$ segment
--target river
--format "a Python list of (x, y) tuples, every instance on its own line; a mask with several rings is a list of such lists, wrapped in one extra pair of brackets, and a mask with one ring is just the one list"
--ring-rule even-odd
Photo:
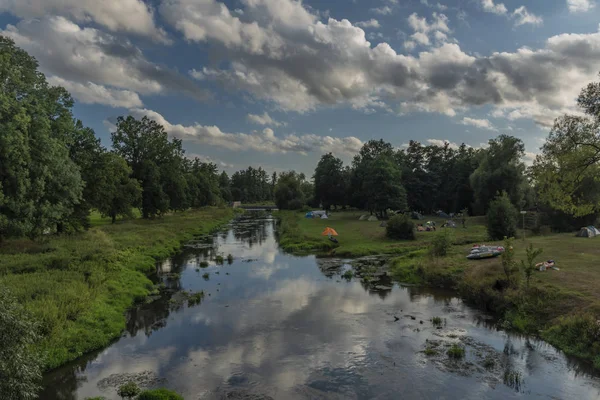
[[(152, 303), (138, 307), (129, 313), (126, 333), (109, 347), (53, 371), (45, 376), (41, 400), (84, 399), (95, 395), (117, 400), (116, 387), (122, 382), (133, 380), (146, 387), (162, 386), (180, 392), (186, 400), (207, 399), (498, 399), (525, 398), (548, 399), (596, 399), (600, 397), (600, 377), (584, 364), (568, 358), (544, 342), (507, 333), (497, 328), (493, 318), (470, 307), (448, 292), (391, 284), (385, 275), (377, 274), (377, 281), (366, 283), (358, 278), (344, 279), (341, 275), (350, 268), (351, 260), (325, 260), (310, 256), (293, 256), (277, 250), (274, 219), (267, 217), (236, 220), (213, 237), (191, 243), (181, 253), (157, 266), (157, 277), (169, 290), (205, 291), (201, 304), (191, 305), (177, 301), (178, 295), (164, 295)], [(457, 360), (448, 358), (447, 350), (454, 342), (466, 349), (465, 357)], [(217, 265), (214, 260), (217, 254), (233, 256), (233, 262)], [(431, 322), (434, 317), (441, 317), (439, 325)]]

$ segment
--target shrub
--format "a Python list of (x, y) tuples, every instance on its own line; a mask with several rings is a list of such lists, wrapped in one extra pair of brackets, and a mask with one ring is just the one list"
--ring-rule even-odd
[(37, 328), (31, 318), (6, 289), (0, 287), (0, 337), (2, 341), (0, 349), (0, 392), (2, 398), (18, 400), (24, 400), (37, 398), (37, 392), (42, 378), (41, 369), (43, 361), (32, 349), (31, 345), (38, 340)]
[(452, 240), (449, 234), (448, 229), (445, 229), (443, 234), (439, 234), (434, 237), (430, 250), (430, 254), (436, 257), (443, 257), (447, 255), (448, 251), (452, 245)]
[(125, 384), (124, 384), (119, 387), (117, 392), (120, 397), (125, 398), (131, 399), (138, 395), (141, 391), (137, 384), (133, 382), (129, 382)]
[(424, 354), (428, 356), (433, 356), (438, 354), (438, 351), (435, 349), (431, 347), (427, 347), (424, 351)]
[(342, 278), (349, 280), (351, 280), (353, 276), (353, 272), (350, 270), (348, 270), (343, 273), (345, 274), (342, 274)]
[(201, 276), (206, 280), (209, 280), (210, 275), (208, 274), (210, 273), (205, 273)]
[(215, 260), (217, 264), (221, 265), (224, 263), (224, 259), (223, 256), (219, 255), (217, 256), (216, 256)]
[(234, 259), (234, 257), (230, 254), (228, 254), (227, 258), (228, 264), (232, 264)]
[(414, 224), (407, 215), (394, 215), (388, 222), (386, 228), (386, 237), (393, 239), (404, 239), (413, 240), (415, 239)]
[(173, 391), (163, 388), (158, 389), (144, 391), (139, 395), (138, 400), (184, 400), (182, 396)]
[(201, 269), (202, 268), (207, 268), (209, 265), (210, 264), (206, 261), (201, 261), (199, 265)]
[(450, 358), (459, 359), (463, 358), (465, 354), (465, 349), (457, 344), (453, 344), (448, 350), (447, 353)]
[(443, 322), (441, 317), (433, 317), (431, 321), (434, 326), (441, 326)]
[(506, 192), (504, 192), (495, 198), (490, 204), (487, 216), (487, 229), (490, 239), (495, 240), (501, 240), (505, 237), (515, 237), (516, 235), (518, 216), (518, 212), (511, 202)]
[(303, 202), (299, 199), (293, 199), (289, 201), (288, 205), (288, 209), (293, 210), (298, 210), (302, 209), (303, 205), (304, 205)]

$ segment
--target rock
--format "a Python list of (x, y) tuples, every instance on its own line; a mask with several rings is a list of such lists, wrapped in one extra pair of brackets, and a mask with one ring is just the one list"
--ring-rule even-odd
[(394, 320), (397, 321), (400, 319), (399, 317), (395, 316), (394, 315)]

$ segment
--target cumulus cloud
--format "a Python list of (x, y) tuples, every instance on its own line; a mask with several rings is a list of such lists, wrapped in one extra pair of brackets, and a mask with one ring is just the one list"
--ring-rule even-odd
[(508, 11), (506, 7), (503, 3), (494, 3), (494, 0), (480, 0), (482, 7), (485, 12), (493, 13), (499, 15), (506, 15)]
[(0, 12), (8, 12), (18, 17), (27, 19), (44, 17), (48, 15), (64, 16), (82, 22), (92, 21), (107, 28), (112, 31), (119, 31), (143, 35), (162, 42), (168, 42), (165, 32), (156, 26), (154, 19), (154, 10), (142, 0), (105, 0), (101, 1), (95, 0), (0, 0)]
[(79, 101), (86, 104), (98, 104), (107, 105), (113, 107), (131, 108), (144, 106), (137, 93), (127, 90), (122, 90), (110, 88), (90, 82), (84, 83), (72, 82), (58, 77), (52, 76), (47, 79), (49, 83), (54, 86), (61, 86), (71, 93), (74, 98)]
[(274, 120), (266, 111), (265, 113), (261, 115), (255, 114), (248, 114), (247, 117), (248, 121), (249, 121), (256, 124), (263, 125), (275, 126), (276, 127), (284, 126), (287, 124)]
[(312, 152), (323, 153), (332, 152), (338, 154), (345, 154), (352, 155), (357, 153), (363, 145), (362, 141), (355, 137), (341, 137), (321, 136), (313, 134), (297, 135), (289, 135), (282, 137), (277, 137), (272, 129), (266, 128), (259, 132), (248, 133), (226, 133), (216, 126), (206, 126), (199, 124), (190, 125), (172, 124), (156, 111), (145, 109), (131, 109), (130, 114), (137, 118), (145, 116), (161, 124), (170, 135), (185, 141), (197, 142), (207, 145), (219, 147), (234, 151), (252, 150), (271, 153), (297, 153), (305, 155)]
[(170, 69), (152, 63), (145, 58), (141, 50), (129, 42), (93, 28), (83, 28), (61, 16), (53, 16), (39, 19), (24, 20), (15, 25), (7, 25), (6, 29), (0, 33), (14, 40), (17, 45), (25, 50), (39, 61), (41, 69), (44, 73), (87, 86), (90, 91), (89, 82), (99, 85), (105, 85), (142, 94), (157, 94), (169, 92), (176, 92), (185, 94), (199, 100), (208, 99), (208, 93), (199, 87), (191, 80)]
[(358, 22), (354, 25), (364, 28), (380, 28), (381, 26), (378, 20), (372, 18), (371, 20)]
[(530, 13), (524, 5), (514, 10), (513, 14), (512, 14), (515, 19), (515, 26), (519, 26), (527, 24), (536, 25), (541, 25), (543, 22), (543, 18)]
[(434, 139), (427, 139), (426, 141), (428, 144), (440, 147), (445, 147), (447, 144), (449, 148), (453, 149), (457, 149), (461, 146), (460, 145), (454, 142), (448, 141), (450, 140)]
[[(490, 104), (515, 118), (523, 116), (545, 126), (549, 120), (541, 114), (548, 109), (555, 113), (574, 109), (575, 99), (581, 87), (595, 79), (600, 61), (600, 33), (566, 34), (550, 37), (540, 49), (521, 48), (514, 52), (494, 53), (488, 56), (466, 54), (458, 44), (445, 42), (415, 56), (397, 53), (387, 42), (371, 46), (362, 29), (345, 20), (328, 19), (322, 22), (295, 0), (244, 0), (244, 15), (254, 19), (244, 22), (228, 13), (225, 6), (212, 0), (202, 0), (202, 4), (213, 4), (215, 11), (190, 0), (171, 0), (171, 6), (185, 5), (174, 25), (179, 27), (188, 40), (220, 45), (221, 54), (231, 62), (224, 68), (199, 68), (194, 75), (198, 79), (218, 81), (230, 89), (246, 92), (258, 99), (269, 101), (278, 108), (300, 112), (310, 111), (321, 105), (349, 104), (355, 107), (363, 105), (370, 111), (396, 105), (399, 112), (421, 111), (442, 113), (451, 116), (470, 107)], [(414, 14), (409, 17), (409, 23), (415, 32), (425, 33), (430, 40), (442, 41), (450, 29), (444, 14), (437, 14), (429, 20)], [(217, 35), (218, 30), (208, 30), (198, 15), (211, 19), (210, 23), (223, 25), (233, 32)], [(405, 41), (405, 48), (411, 51), (422, 36)]]
[(496, 129), (488, 119), (476, 119), (468, 117), (464, 117), (461, 121), (461, 124), (466, 125), (468, 125), (483, 129), (492, 130), (496, 130)]
[(592, 2), (592, 0), (567, 0), (567, 3), (569, 11), (573, 13), (590, 11), (591, 9), (595, 7), (595, 3)]
[[(411, 14), (408, 18), (409, 26), (415, 31), (407, 42), (413, 43), (408, 45), (413, 47), (417, 43), (423, 46), (428, 46), (431, 44), (430, 35), (437, 43), (442, 43), (448, 40), (447, 33), (451, 31), (448, 26), (448, 19), (445, 15), (434, 12), (432, 16), (432, 21), (429, 23), (425, 17), (419, 17), (417, 13)], [(405, 41), (405, 48), (407, 45)]]

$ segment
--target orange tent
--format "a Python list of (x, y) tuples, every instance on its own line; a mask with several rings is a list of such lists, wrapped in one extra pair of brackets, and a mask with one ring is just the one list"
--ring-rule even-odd
[(332, 228), (328, 227), (323, 231), (322, 235), (324, 236), (328, 236), (330, 235), (334, 236), (338, 236), (338, 233)]

